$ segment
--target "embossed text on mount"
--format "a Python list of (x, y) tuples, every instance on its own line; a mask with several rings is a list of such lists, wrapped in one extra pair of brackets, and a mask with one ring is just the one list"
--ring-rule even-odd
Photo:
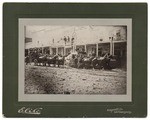
[(37, 115), (41, 114), (41, 110), (44, 108), (29, 108), (23, 107), (17, 111), (19, 112), (17, 113), (28, 114), (33, 114)]

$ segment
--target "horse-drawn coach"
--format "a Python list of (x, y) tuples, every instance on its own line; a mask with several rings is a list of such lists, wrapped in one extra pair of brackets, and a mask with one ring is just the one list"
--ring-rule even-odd
[[(78, 68), (83, 69), (81, 68), (90, 69), (113, 69), (117, 67), (119, 62), (116, 56), (113, 56), (108, 53), (103, 54), (102, 56), (96, 57), (95, 55), (87, 56), (86, 53), (87, 52), (71, 53), (67, 56), (55, 55), (41, 54), (41, 53), (39, 54), (36, 52), (32, 54), (32, 58), (35, 66), (52, 66), (56, 67), (65, 66), (69, 66), (74, 68)], [(30, 57), (28, 56), (26, 56), (25, 60), (26, 64), (27, 64), (32, 61), (29, 61)]]

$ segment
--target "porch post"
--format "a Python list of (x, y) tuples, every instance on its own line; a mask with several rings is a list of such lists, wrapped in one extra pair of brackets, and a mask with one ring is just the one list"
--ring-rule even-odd
[(96, 45), (96, 57), (98, 57), (98, 42)]
[(113, 36), (112, 39), (112, 54), (114, 57), (114, 45)]
[(110, 55), (113, 55), (113, 41), (111, 37), (110, 40)]
[(84, 48), (85, 46), (85, 52), (87, 52), (87, 48), (85, 43)]
[(49, 54), (51, 54), (51, 47), (49, 47)]
[(74, 45), (74, 48), (76, 52), (76, 45)]
[(28, 49), (27, 48), (28, 54), (29, 55), (30, 54), (30, 50)]
[(44, 48), (42, 46), (42, 54), (44, 54)]
[(66, 47), (64, 47), (64, 55), (66, 55)]
[(58, 47), (56, 47), (56, 56), (58, 53)]

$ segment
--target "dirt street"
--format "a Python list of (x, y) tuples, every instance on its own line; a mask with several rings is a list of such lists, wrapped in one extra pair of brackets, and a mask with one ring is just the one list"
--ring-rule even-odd
[(25, 93), (28, 94), (126, 94), (126, 71), (118, 69), (110, 70), (109, 71), (103, 70), (84, 69), (68, 68), (47, 67), (38, 66), (26, 65), (25, 68)]

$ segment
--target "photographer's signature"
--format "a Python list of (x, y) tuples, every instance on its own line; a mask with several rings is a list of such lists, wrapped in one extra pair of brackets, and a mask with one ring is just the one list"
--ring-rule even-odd
[(27, 107), (29, 108), (23, 107), (19, 109), (18, 112), (18, 113), (27, 114), (31, 114), (40, 115), (41, 114), (41, 110), (44, 108), (33, 108)]
[(109, 108), (111, 109), (107, 109), (107, 113), (108, 112), (116, 114), (118, 113), (119, 114), (131, 114), (133, 112), (126, 110), (125, 110), (122, 108)]

